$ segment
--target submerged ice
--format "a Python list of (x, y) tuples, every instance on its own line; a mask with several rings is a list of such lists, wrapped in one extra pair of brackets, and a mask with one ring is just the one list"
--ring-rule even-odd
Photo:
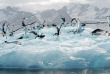
[[(110, 67), (110, 37), (104, 36), (93, 36), (89, 33), (94, 30), (87, 28), (86, 28), (84, 32), (80, 35), (83, 35), (81, 36), (78, 34), (68, 33), (70, 31), (74, 28), (71, 27), (63, 27), (61, 30), (61, 35), (58, 37), (53, 35), (56, 31), (56, 29), (54, 28), (45, 28), (40, 31), (41, 33), (45, 34), (45, 38), (43, 39), (38, 39), (40, 38), (32, 39), (33, 35), (31, 35), (31, 38), (30, 38), (19, 40), (21, 43), (21, 45), (13, 44), (5, 44), (4, 42), (6, 39), (2, 37), (0, 39), (0, 67), (3, 68), (11, 67), (28, 68), (87, 68), (106, 67)], [(16, 34), (16, 35), (12, 37), (8, 37), (7, 41), (13, 41), (15, 40), (23, 34), (24, 33), (19, 33), (21, 34)]]

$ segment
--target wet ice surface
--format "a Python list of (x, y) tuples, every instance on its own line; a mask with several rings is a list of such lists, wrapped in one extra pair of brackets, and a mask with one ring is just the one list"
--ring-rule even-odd
[[(93, 36), (89, 33), (94, 30), (87, 28), (86, 28), (84, 32), (80, 35), (82, 35), (81, 37), (79, 34), (67, 33), (72, 30), (74, 29), (71, 27), (63, 27), (61, 30), (61, 35), (58, 37), (53, 35), (56, 31), (56, 29), (54, 28), (45, 28), (40, 31), (42, 33), (46, 35), (47, 36), (43, 39), (38, 39), (40, 38), (35, 39), (31, 38), (27, 39), (19, 40), (20, 41), (22, 45), (12, 44), (4, 44), (3, 41), (5, 41), (5, 38), (0, 38), (0, 67), (3, 68), (17, 68), (15, 67), (22, 68), (59, 68), (67, 69), (74, 68), (89, 68), (106, 67), (110, 67), (110, 37), (104, 36)], [(8, 38), (8, 41), (13, 41), (15, 40), (23, 34), (18, 34), (13, 37)], [(32, 35), (31, 37), (33, 37)]]

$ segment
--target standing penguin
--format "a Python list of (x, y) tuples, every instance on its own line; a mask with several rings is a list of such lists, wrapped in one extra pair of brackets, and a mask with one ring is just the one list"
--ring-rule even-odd
[(73, 18), (71, 21), (71, 26), (73, 26), (73, 28), (76, 24), (76, 20), (77, 22), (76, 18)]
[(6, 25), (6, 21), (5, 21), (2, 26), (2, 33), (3, 37), (6, 36), (6, 31), (5, 27)]
[(77, 26), (76, 24), (77, 28), (77, 32), (80, 32), (82, 28), (82, 26), (78, 18), (77, 20)]
[(57, 25), (53, 24), (52, 26), (56, 28), (57, 29), (57, 33), (56, 33), (52, 36), (56, 35), (59, 36), (60, 35), (60, 31), (62, 26), (61, 24), (59, 28)]
[(1, 29), (3, 37), (6, 37), (6, 40), (10, 29), (9, 27), (9, 23), (8, 25), (6, 20), (3, 24)]
[(76, 22), (76, 31), (73, 33), (79, 33), (81, 36), (81, 34), (84, 30), (83, 26), (81, 25), (83, 24), (81, 24), (79, 19), (77, 19)]
[(28, 31), (28, 29), (26, 25), (26, 21), (25, 23), (26, 19), (24, 18), (23, 17), (22, 26), (24, 27), (25, 35)]
[(77, 26), (77, 22), (78, 22), (76, 18), (73, 18), (71, 21), (71, 26), (76, 27), (76, 28), (71, 31), (70, 31), (67, 33), (73, 32), (73, 34), (75, 34), (77, 29), (76, 30)]

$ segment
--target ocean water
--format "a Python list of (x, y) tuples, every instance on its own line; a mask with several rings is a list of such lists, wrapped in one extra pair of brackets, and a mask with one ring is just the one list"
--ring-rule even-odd
[(110, 74), (110, 68), (95, 68), (93, 69), (0, 69), (0, 74)]

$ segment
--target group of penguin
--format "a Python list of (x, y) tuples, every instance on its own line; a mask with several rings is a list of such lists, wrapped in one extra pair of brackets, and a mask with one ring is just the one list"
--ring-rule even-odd
[[(59, 36), (61, 32), (60, 31), (62, 27), (67, 27), (63, 25), (67, 22), (66, 21), (65, 18), (61, 18), (62, 21), (59, 25), (55, 24), (47, 25), (43, 24), (47, 21), (42, 22), (44, 23), (37, 26), (31, 27), (31, 30), (28, 29), (28, 26), (30, 26), (36, 23), (36, 21), (33, 22), (29, 24), (26, 24), (26, 18), (23, 18), (22, 23), (22, 27), (15, 30), (13, 31), (12, 29), (12, 32), (10, 32), (9, 36), (13, 36), (14, 32), (19, 31), (17, 30), (24, 29), (22, 30), (26, 33), (21, 36), (22, 37), (17, 38), (17, 40), (22, 39), (24, 39), (24, 36), (28, 33), (30, 33), (34, 35), (35, 35), (35, 39), (38, 38), (42, 39), (43, 38), (46, 36), (42, 34), (38, 34), (36, 31), (36, 30), (40, 30), (44, 28), (45, 27), (55, 27), (57, 31), (53, 36)], [(84, 28), (86, 25), (86, 23), (81, 23), (79, 19), (74, 18), (70, 21), (72, 22), (70, 23), (72, 27), (76, 27), (76, 29), (69, 32), (67, 33), (73, 32), (75, 35), (75, 33), (80, 34), (85, 30)], [(109, 34), (108, 31), (105, 31), (101, 29), (96, 29), (90, 33), (93, 35), (102, 35), (102, 33), (107, 34), (107, 36), (110, 36), (110, 32)], [(9, 28), (8, 27), (8, 25), (6, 26), (6, 22), (2, 25), (2, 29), (1, 27), (0, 29), (2, 32), (3, 37), (6, 37), (7, 38), (6, 34), (7, 36), (7, 30), (6, 32), (5, 27)], [(21, 45), (22, 44), (18, 41), (14, 41), (8, 42), (10, 41), (3, 41), (8, 44), (12, 43)], [(30, 38), (28, 36), (26, 37), (25, 38)]]

